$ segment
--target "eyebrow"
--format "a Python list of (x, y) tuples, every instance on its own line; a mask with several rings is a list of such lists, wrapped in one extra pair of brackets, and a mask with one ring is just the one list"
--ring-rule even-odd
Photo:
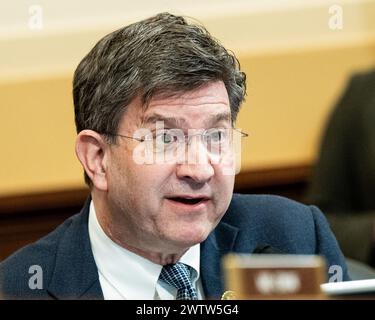
[[(167, 126), (176, 127), (182, 127), (183, 124), (187, 124), (187, 122), (184, 118), (176, 117), (171, 117), (162, 115), (157, 113), (153, 113), (153, 114), (146, 116), (142, 118), (142, 125), (152, 124), (157, 122), (158, 121), (164, 121), (164, 122)], [(227, 121), (231, 122), (231, 116), (230, 112), (225, 111), (214, 115), (207, 120), (206, 123), (212, 126), (213, 125), (218, 123), (222, 121)]]

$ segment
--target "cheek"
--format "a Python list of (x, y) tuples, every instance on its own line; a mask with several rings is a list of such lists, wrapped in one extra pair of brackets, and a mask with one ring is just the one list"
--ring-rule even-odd
[(226, 156), (225, 154), (218, 165), (219, 169), (220, 176), (221, 175), (228, 177), (228, 181), (230, 177), (234, 180), (235, 175), (239, 172), (240, 168), (241, 161), (241, 157), (240, 157), (233, 153), (228, 153)]
[(215, 174), (215, 178), (220, 188), (223, 192), (233, 191), (234, 184), (235, 178), (235, 172), (233, 171), (234, 167), (234, 162), (230, 162), (230, 164), (228, 163), (221, 163), (214, 166)]
[(225, 172), (223, 172), (222, 167), (218, 168), (215, 168), (216, 173), (217, 171), (216, 178), (216, 186), (217, 186), (215, 191), (216, 193), (217, 207), (218, 212), (221, 212), (226, 211), (232, 198), (235, 179), (235, 175), (233, 174), (225, 174)]
[(156, 197), (160, 197), (164, 185), (168, 183), (170, 177), (174, 172), (174, 165), (155, 165), (139, 164), (135, 162), (130, 153), (130, 156), (114, 159), (114, 165), (115, 169), (111, 174), (114, 183), (118, 183), (123, 185), (124, 192), (132, 195), (133, 201), (144, 201), (145, 197), (148, 201), (142, 204), (147, 206), (147, 202), (149, 202)]
[(170, 180), (171, 176), (173, 176), (175, 170), (173, 165), (138, 165), (133, 163), (131, 170), (131, 175), (134, 177), (135, 183), (145, 188), (145, 191), (158, 191), (158, 193), (163, 190), (163, 186), (167, 184)]

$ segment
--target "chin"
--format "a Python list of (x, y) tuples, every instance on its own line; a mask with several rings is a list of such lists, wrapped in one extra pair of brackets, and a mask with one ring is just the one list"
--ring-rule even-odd
[(180, 245), (186, 247), (190, 247), (202, 242), (206, 240), (211, 230), (212, 229), (202, 228), (198, 228), (194, 229), (191, 226), (190, 230), (182, 230), (176, 237), (175, 241), (180, 243)]

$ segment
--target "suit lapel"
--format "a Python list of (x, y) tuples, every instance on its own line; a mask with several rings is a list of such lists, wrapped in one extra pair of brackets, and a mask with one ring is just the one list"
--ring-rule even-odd
[(86, 202), (81, 212), (76, 218), (72, 220), (71, 224), (67, 229), (60, 240), (56, 255), (55, 267), (49, 284), (47, 290), (54, 298), (61, 299), (103, 299), (103, 296), (99, 281), (97, 269), (92, 252), (88, 231), (88, 225), (89, 205), (91, 197)]
[(221, 261), (224, 254), (232, 252), (239, 229), (225, 222), (221, 222), (201, 245), (201, 273), (203, 289), (206, 297), (206, 299), (215, 299), (220, 298), (224, 291), (223, 275)]

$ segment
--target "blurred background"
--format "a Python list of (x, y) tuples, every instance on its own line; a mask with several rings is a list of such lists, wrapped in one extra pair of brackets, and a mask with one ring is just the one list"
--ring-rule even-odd
[[(111, 0), (19, 1), (1, 0), (0, 5), (0, 219), (0, 261), (18, 248), (46, 234), (67, 217), (78, 212), (89, 191), (84, 186), (82, 169), (74, 154), (75, 134), (72, 95), (72, 75), (77, 65), (99, 39), (115, 29), (163, 11), (192, 17), (201, 23), (228, 48), (235, 52), (248, 78), (248, 95), (236, 125), (251, 136), (243, 142), (241, 173), (236, 178), (235, 191), (247, 193), (269, 193), (283, 195), (310, 204), (308, 195), (320, 152), (320, 147), (331, 115), (351, 76), (360, 72), (370, 71), (375, 64), (375, 0), (205, 0), (158, 0), (150, 1)], [(356, 247), (343, 253), (370, 264), (368, 252), (356, 257)]]

